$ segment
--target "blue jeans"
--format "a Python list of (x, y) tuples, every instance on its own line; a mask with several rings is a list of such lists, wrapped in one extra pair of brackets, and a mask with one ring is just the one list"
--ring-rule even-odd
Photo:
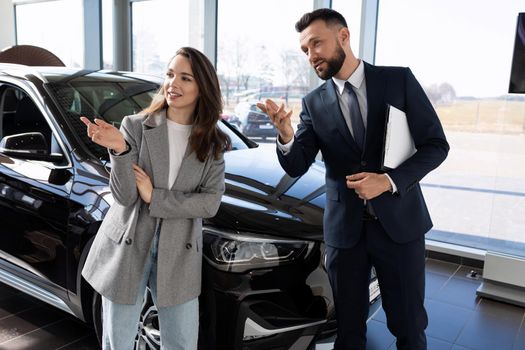
[[(155, 304), (156, 304), (157, 256), (160, 226), (158, 224), (144, 271), (144, 275), (138, 290), (137, 299), (134, 305), (128, 305), (115, 303), (102, 296), (103, 317), (102, 315), (103, 329), (102, 350), (129, 350), (134, 348), (134, 341), (137, 335), (138, 327), (146, 286), (149, 286)], [(183, 304), (169, 307), (158, 308), (161, 344), (161, 350), (197, 350), (199, 323), (199, 310), (198, 297)]]

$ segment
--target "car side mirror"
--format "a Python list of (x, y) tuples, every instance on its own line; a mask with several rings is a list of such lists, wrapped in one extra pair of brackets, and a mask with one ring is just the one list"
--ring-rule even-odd
[(30, 132), (28, 133), (17, 134), (3, 137), (0, 141), (0, 153), (10, 157), (31, 160), (58, 162), (62, 161), (64, 157), (62, 154), (50, 153), (49, 151), (49, 147), (45, 138), (41, 132)]

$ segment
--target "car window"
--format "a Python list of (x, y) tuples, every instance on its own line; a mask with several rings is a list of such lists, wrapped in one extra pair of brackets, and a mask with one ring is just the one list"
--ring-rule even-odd
[[(119, 128), (124, 116), (136, 114), (148, 106), (158, 89), (158, 84), (142, 81), (124, 82), (120, 80), (113, 81), (107, 77), (107, 81), (100, 78), (90, 79), (84, 76), (78, 79), (73, 79), (63, 82), (59, 81), (50, 83), (46, 86), (54, 96), (59, 108), (61, 109), (74, 133), (79, 139), (97, 158), (108, 159), (107, 150), (95, 144), (87, 137), (84, 124), (79, 120), (79, 116), (85, 116), (91, 119), (101, 118)], [(229, 134), (232, 141), (233, 149), (249, 148), (244, 141), (226, 126), (219, 123), (222, 130)]]
[(90, 119), (99, 118), (109, 122), (119, 129), (123, 116), (136, 114), (148, 106), (158, 87), (155, 83), (135, 82), (124, 82), (120, 80), (111, 80), (111, 75), (107, 80), (99, 79), (92, 79), (82, 76), (80, 77), (46, 84), (46, 88), (50, 91), (68, 123), (73, 130), (73, 134), (98, 158), (108, 159), (107, 150), (93, 143), (86, 135), (85, 126), (80, 120), (79, 116), (85, 116)]
[(40, 132), (44, 137), (48, 146), (48, 151), (51, 151), (52, 139), (52, 132), (50, 126), (38, 107), (29, 95), (24, 91), (16, 86), (6, 85), (0, 86), (0, 138), (13, 135), (32, 132)]

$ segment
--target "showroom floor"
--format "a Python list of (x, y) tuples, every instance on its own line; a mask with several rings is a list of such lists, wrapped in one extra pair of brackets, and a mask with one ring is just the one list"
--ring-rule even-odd
[[(427, 259), (427, 277), (426, 304), (429, 315), (429, 325), (427, 330), (429, 350), (463, 350), (467, 349), (484, 350), (525, 350), (525, 309), (518, 307), (485, 299), (477, 298), (475, 292), (482, 281), (467, 277), (472, 270), (481, 273), (481, 269), (433, 259)], [(25, 296), (10, 287), (0, 284), (0, 350), (97, 350), (95, 337), (92, 329), (76, 319), (37, 300)], [(385, 314), (381, 310), (369, 323), (367, 350), (375, 350), (395, 349), (394, 339), (386, 329)], [(317, 344), (317, 350), (327, 350), (333, 348), (331, 343)]]

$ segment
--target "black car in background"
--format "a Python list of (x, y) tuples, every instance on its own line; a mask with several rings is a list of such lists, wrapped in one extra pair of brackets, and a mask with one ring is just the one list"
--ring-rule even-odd
[[(123, 116), (136, 113), (148, 105), (160, 82), (154, 78), (134, 73), (78, 70), (59, 67), (32, 67), (0, 63), (0, 281), (27, 293), (94, 325), (97, 335), (101, 334), (101, 318), (100, 298), (82, 278), (80, 273), (88, 251), (102, 219), (113, 201), (108, 184), (111, 167), (106, 150), (89, 141), (79, 115), (102, 118), (118, 127)], [(203, 291), (200, 300), (201, 310), (200, 349), (312, 349), (316, 340), (332, 335), (337, 330), (332, 295), (324, 265), (325, 257), (322, 235), (322, 219), (325, 202), (324, 165), (318, 161), (303, 177), (293, 178), (286, 175), (279, 165), (273, 148), (263, 150), (223, 120), (219, 126), (232, 137), (233, 149), (226, 154), (226, 189), (218, 214), (204, 223)], [(158, 314), (147, 292), (136, 343), (136, 349), (159, 349)], [(380, 293), (374, 275), (370, 284), (371, 315), (379, 307)]]
[(253, 102), (239, 102), (235, 108), (235, 115), (238, 121), (238, 127), (245, 136), (250, 137), (259, 137), (265, 140), (269, 137), (276, 137), (277, 131), (267, 114), (257, 107), (256, 102), (252, 101)]

